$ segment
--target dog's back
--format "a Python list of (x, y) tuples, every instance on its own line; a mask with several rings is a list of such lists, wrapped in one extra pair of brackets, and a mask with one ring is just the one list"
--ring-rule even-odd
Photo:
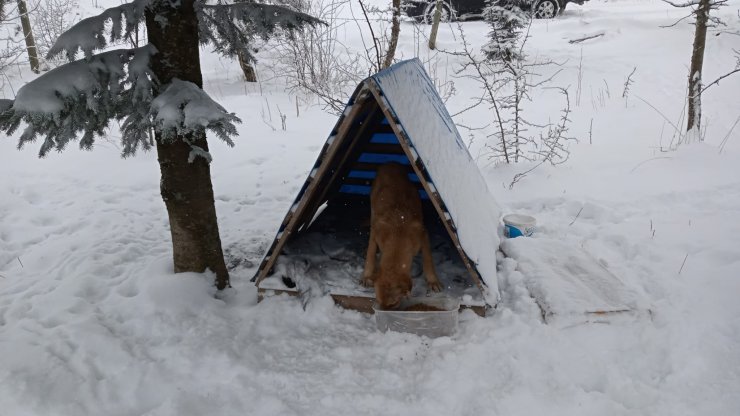
[(402, 165), (393, 163), (383, 165), (378, 168), (376, 177), (373, 183), (371, 194), (371, 222), (381, 221), (389, 225), (405, 227), (409, 225), (418, 225), (423, 226), (422, 217), (421, 201), (416, 188), (408, 178), (407, 169)]
[[(427, 235), (423, 222), (421, 201), (417, 188), (409, 179), (406, 167), (398, 164), (387, 164), (379, 167), (371, 190), (371, 235), (363, 280), (365, 284), (374, 283), (377, 301), (383, 308), (396, 307), (401, 299), (409, 294), (412, 285), (410, 271), (413, 256), (421, 250), (424, 255), (424, 267), (430, 287), (434, 290), (440, 290), (440, 286), (433, 268)], [(376, 277), (374, 263), (376, 245), (381, 251), (380, 270)]]

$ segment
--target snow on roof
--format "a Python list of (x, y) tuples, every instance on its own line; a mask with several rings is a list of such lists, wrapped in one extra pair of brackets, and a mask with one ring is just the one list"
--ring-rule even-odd
[(462, 140), (451, 117), (419, 60), (411, 59), (394, 65), (370, 77), (376, 82), (399, 123), (424, 164), (430, 177), (446, 206), (457, 229), (458, 237), (464, 251), (475, 264), (481, 277), (488, 287), (490, 293), (483, 293), (489, 304), (494, 304), (499, 300), (496, 273), (496, 252), (499, 246), (498, 226), (501, 209), (490, 194), (484, 179)]

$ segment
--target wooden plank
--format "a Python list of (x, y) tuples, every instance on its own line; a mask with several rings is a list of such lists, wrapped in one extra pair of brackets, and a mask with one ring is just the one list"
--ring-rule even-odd
[(323, 202), (330, 190), (338, 188), (338, 180), (342, 174), (350, 170), (345, 168), (349, 162), (350, 158), (355, 156), (355, 150), (362, 144), (364, 135), (370, 133), (368, 130), (374, 127), (376, 123), (373, 123), (374, 118), (379, 114), (379, 109), (376, 105), (368, 114), (365, 118), (359, 130), (353, 134), (349, 148), (342, 154), (340, 162), (334, 165), (335, 169), (327, 182), (322, 188), (318, 197), (313, 198), (309, 208), (304, 215), (308, 219), (312, 218), (316, 211)]
[(357, 95), (357, 99), (350, 110), (348, 114), (344, 115), (338, 122), (339, 127), (334, 140), (329, 146), (325, 155), (318, 158), (323, 161), (317, 169), (316, 173), (309, 184), (307, 188), (294, 212), (289, 212), (287, 216), (291, 216), (284, 230), (282, 235), (276, 242), (274, 241), (270, 251), (267, 252), (269, 256), (264, 259), (258, 272), (256, 284), (257, 284), (266, 277), (273, 266), (282, 249), (294, 230), (298, 219), (301, 218), (317, 186), (326, 174), (330, 167), (330, 162), (335, 156), (337, 151), (341, 146), (346, 138), (348, 132), (354, 124), (352, 122), (362, 110), (370, 94), (365, 93), (364, 88)]
[[(371, 186), (374, 179), (368, 178), (354, 178), (348, 177), (344, 178), (342, 184), (345, 185), (354, 185)], [(419, 189), (423, 189), (420, 182), (411, 182)]]
[(582, 247), (555, 237), (542, 234), (537, 239), (523, 237), (504, 240), (500, 247), (506, 256), (516, 260), (517, 271), (521, 273), (524, 285), (540, 309), (543, 321), (549, 324), (555, 323), (564, 324), (590, 322), (606, 322), (621, 317), (651, 315), (649, 303), (636, 288), (628, 284), (613, 273), (603, 264)]
[[(375, 314), (372, 307), (375, 302), (375, 298), (356, 296), (330, 294), (335, 304), (349, 310), (353, 310), (364, 313)], [(258, 288), (258, 302), (263, 301), (267, 296), (285, 294), (291, 296), (299, 296), (299, 292), (294, 290), (279, 290)], [(460, 305), (460, 311), (470, 309), (479, 316), (485, 317), (487, 308), (483, 306)]]
[(404, 154), (404, 152), (400, 145), (394, 144), (367, 143), (363, 148), (363, 151), (371, 153), (399, 154)]
[(390, 125), (396, 134), (403, 149), (412, 164), (413, 169), (419, 178), (433, 205), (448, 232), (464, 263), (474, 281), (483, 294), (487, 291), (481, 280), (480, 276), (462, 247), (452, 224), (446, 217), (443, 208), (443, 203), (438, 193), (433, 192), (426, 180), (426, 169), (421, 160), (415, 160), (414, 155), (411, 151), (411, 142), (403, 130), (398, 127), (398, 122), (390, 108), (386, 105), (386, 101), (374, 81), (368, 81), (368, 88), (375, 97), (378, 104), (388, 120)]
[[(357, 162), (353, 164), (352, 163), (350, 170), (363, 170), (376, 171), (380, 164), (373, 163)], [(410, 165), (407, 165), (407, 166), (409, 173), (416, 173)]]
[(379, 123), (376, 127), (376, 129), (375, 133), (390, 133), (395, 134), (395, 133), (390, 125), (391, 124), (383, 124)]
[(350, 177), (343, 179), (343, 184), (346, 185), (356, 185), (371, 186), (373, 179), (355, 178), (348, 178)]

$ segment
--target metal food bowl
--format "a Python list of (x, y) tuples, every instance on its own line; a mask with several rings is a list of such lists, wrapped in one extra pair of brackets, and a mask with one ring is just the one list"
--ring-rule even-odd
[[(397, 310), (381, 310), (377, 304), (373, 305), (378, 329), (383, 332), (390, 331), (411, 333), (432, 338), (452, 335), (457, 331), (458, 323), (459, 300), (447, 297), (416, 297), (404, 300)], [(437, 311), (408, 311), (404, 309), (418, 304), (428, 305), (443, 310)]]

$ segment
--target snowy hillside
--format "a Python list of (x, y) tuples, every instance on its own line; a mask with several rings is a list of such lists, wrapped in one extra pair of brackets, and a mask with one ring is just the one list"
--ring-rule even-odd
[[(41, 415), (605, 415), (698, 415), (731, 416), (740, 414), (740, 129), (740, 74), (726, 79), (703, 94), (705, 142), (674, 146), (672, 125), (682, 118), (694, 26), (685, 21), (665, 29), (686, 13), (657, 0), (592, 0), (581, 6), (570, 4), (561, 17), (532, 24), (529, 54), (562, 64), (551, 86), (569, 87), (572, 114), (570, 160), (556, 167), (541, 165), (509, 189), (513, 177), (535, 163), (497, 164), (487, 159), (485, 145), (490, 111), (482, 107), (456, 115), (482, 94), (474, 80), (454, 76), (463, 58), (426, 49), (427, 26), (403, 23), (398, 58), (420, 57), (440, 84), (454, 82), (454, 92), (446, 103), (462, 134), (503, 211), (536, 215), (541, 236), (582, 248), (648, 302), (653, 315), (611, 323), (564, 326), (544, 324), (514, 260), (499, 258), (501, 303), (487, 319), (463, 311), (457, 336), (432, 340), (406, 334), (377, 332), (372, 316), (338, 308), (327, 298), (313, 299), (304, 310), (298, 299), (274, 296), (259, 304), (251, 277), (337, 118), (314, 105), (298, 102), (274, 73), (275, 56), (269, 47), (259, 52), (258, 84), (244, 84), (238, 64), (201, 50), (205, 88), (217, 102), (243, 120), (233, 149), (210, 137), (214, 188), (221, 235), (234, 288), (216, 300), (212, 275), (173, 274), (167, 214), (159, 192), (159, 170), (154, 152), (120, 159), (119, 132), (115, 129), (89, 153), (70, 145), (65, 152), (38, 159), (38, 142), (16, 151), (17, 137), (0, 138), (0, 416)], [(740, 50), (740, 0), (731, 0), (718, 13), (729, 26), (708, 36), (704, 78), (711, 81), (735, 67), (734, 49)], [(556, 90), (536, 90), (524, 108), (534, 120), (559, 118), (561, 99)], [(485, 42), (489, 27), (481, 21), (461, 24), (468, 42), (478, 51)], [(447, 51), (460, 50), (460, 31), (455, 24), (441, 27), (437, 47)], [(23, 68), (12, 69), (3, 99), (35, 76)], [(358, 51), (365, 47), (354, 22), (338, 32), (345, 44)], [(624, 83), (635, 67), (632, 86), (623, 98)], [(85, 16), (103, 10), (83, 1)], [(343, 19), (361, 15), (356, 7), (342, 11)], [(577, 44), (569, 40), (602, 33), (599, 37)], [(98, 1), (95, 6), (118, 5), (118, 0)]]

